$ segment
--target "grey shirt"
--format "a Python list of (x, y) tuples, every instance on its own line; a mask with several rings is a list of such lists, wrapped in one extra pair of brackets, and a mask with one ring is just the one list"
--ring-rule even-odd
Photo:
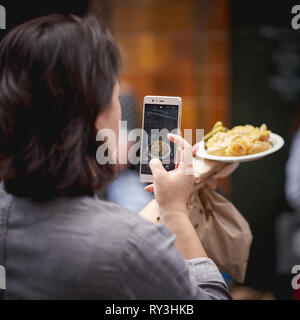
[(63, 198), (48, 202), (36, 202), (7, 195), (0, 184), (0, 264), (6, 268), (6, 299), (181, 299), (230, 299), (227, 288), (216, 266), (210, 259), (202, 258), (185, 261), (174, 245), (175, 237), (167, 227), (149, 222), (139, 216), (111, 203), (101, 201), (96, 198), (84, 197), (71, 199)]

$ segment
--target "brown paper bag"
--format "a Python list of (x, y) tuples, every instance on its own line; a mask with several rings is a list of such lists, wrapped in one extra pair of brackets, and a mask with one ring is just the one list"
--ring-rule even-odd
[[(193, 159), (194, 179), (194, 187), (187, 205), (190, 219), (209, 257), (216, 263), (220, 270), (228, 274), (236, 281), (242, 283), (245, 277), (252, 237), (251, 231), (247, 222), (231, 202), (216, 192), (208, 189), (205, 185), (204, 180), (208, 178), (223, 178), (229, 175), (238, 167), (239, 163), (226, 163), (196, 158)], [(159, 210), (155, 199), (139, 214), (145, 218), (153, 222), (158, 222), (157, 218)]]
[(220, 270), (228, 274), (238, 282), (242, 283), (245, 277), (252, 237), (251, 231), (247, 222), (231, 202), (216, 192), (208, 189), (200, 184), (198, 190), (196, 187), (189, 200), (188, 206), (190, 219), (197, 233), (200, 240), (208, 255), (216, 264)]

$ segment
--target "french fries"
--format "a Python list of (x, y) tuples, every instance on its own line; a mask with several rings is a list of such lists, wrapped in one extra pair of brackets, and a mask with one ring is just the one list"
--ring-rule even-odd
[(251, 125), (237, 126), (229, 130), (225, 127), (224, 127), (222, 122), (218, 121), (214, 126), (212, 130), (204, 137), (205, 146), (208, 153), (213, 155), (222, 156), (241, 156), (253, 154), (262, 152), (268, 150), (273, 146), (269, 140), (271, 131), (266, 128), (268, 127), (264, 124), (259, 127), (255, 127)]
[(216, 122), (214, 126), (213, 127), (213, 128), (209, 133), (204, 136), (204, 139), (205, 143), (212, 137), (217, 133), (220, 132), (224, 132), (228, 131), (228, 128), (224, 127), (222, 122), (221, 121), (217, 121), (219, 122)]

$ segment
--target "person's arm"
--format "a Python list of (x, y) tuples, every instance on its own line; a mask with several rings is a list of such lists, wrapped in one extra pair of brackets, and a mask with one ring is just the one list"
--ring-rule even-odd
[(231, 298), (228, 293), (226, 285), (218, 269), (215, 265), (212, 260), (202, 257), (185, 261), (180, 253), (176, 248), (174, 244), (175, 238), (174, 234), (164, 225), (156, 224), (140, 219), (129, 232), (123, 247), (120, 264), (119, 282), (121, 286), (120, 290), (123, 294), (122, 299), (142, 299), (146, 300), (151, 299), (198, 300), (204, 300), (219, 299), (226, 300)]
[[(186, 204), (191, 191), (193, 182), (192, 165), (192, 147), (182, 138), (176, 135), (169, 135), (169, 139), (181, 148), (182, 159), (177, 169), (170, 172), (166, 171), (158, 159), (151, 160), (150, 165), (155, 183), (146, 187), (147, 191), (155, 193), (156, 202), (152, 202), (152, 209), (157, 210), (164, 225), (144, 221), (130, 233), (123, 257), (123, 274), (124, 292), (126, 298), (139, 299), (231, 299), (222, 277), (214, 262), (208, 258), (194, 229), (188, 217)], [(149, 215), (150, 211), (145, 210), (143, 216), (153, 218)]]
[(289, 158), (286, 167), (286, 184), (285, 188), (287, 201), (292, 208), (296, 210), (300, 210), (300, 128), (293, 141), (291, 146)]
[(165, 211), (163, 221), (160, 220), (160, 210), (155, 200), (152, 200), (145, 209), (140, 212), (140, 215), (147, 220), (154, 223), (158, 223), (162, 222), (166, 225), (171, 229), (173, 233), (177, 235), (176, 241), (176, 245), (179, 251), (183, 253), (185, 259), (192, 259), (196, 257), (205, 257), (207, 256), (204, 250), (188, 217), (188, 213), (184, 207), (181, 211), (179, 207), (177, 212), (173, 211), (169, 213)]
[(186, 208), (179, 209), (178, 207), (178, 211), (165, 211), (163, 215), (163, 222), (176, 236), (175, 244), (177, 248), (182, 254), (185, 259), (188, 260), (201, 257), (208, 257), (202, 245), (192, 224), (188, 216)]
[(192, 189), (193, 181), (192, 161), (193, 153), (192, 147), (181, 137), (177, 135), (168, 135), (169, 139), (179, 147), (182, 154), (178, 168), (167, 173), (159, 159), (152, 159), (150, 162), (150, 167), (152, 171), (154, 181), (153, 185), (147, 186), (146, 190), (150, 192), (154, 192), (158, 207), (159, 213), (163, 222), (176, 236), (176, 246), (185, 259), (190, 259), (207, 256), (197, 235), (189, 219), (186, 207), (187, 201)]

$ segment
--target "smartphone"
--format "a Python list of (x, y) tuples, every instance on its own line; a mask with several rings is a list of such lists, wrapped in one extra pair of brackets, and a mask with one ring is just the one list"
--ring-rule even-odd
[(143, 113), (143, 129), (140, 158), (140, 178), (141, 182), (153, 182), (153, 178), (149, 163), (152, 158), (160, 158), (164, 167), (167, 171), (175, 170), (176, 148), (172, 142), (167, 138), (167, 134), (170, 133), (180, 134), (182, 107), (182, 99), (179, 97), (155, 96), (144, 96)]

